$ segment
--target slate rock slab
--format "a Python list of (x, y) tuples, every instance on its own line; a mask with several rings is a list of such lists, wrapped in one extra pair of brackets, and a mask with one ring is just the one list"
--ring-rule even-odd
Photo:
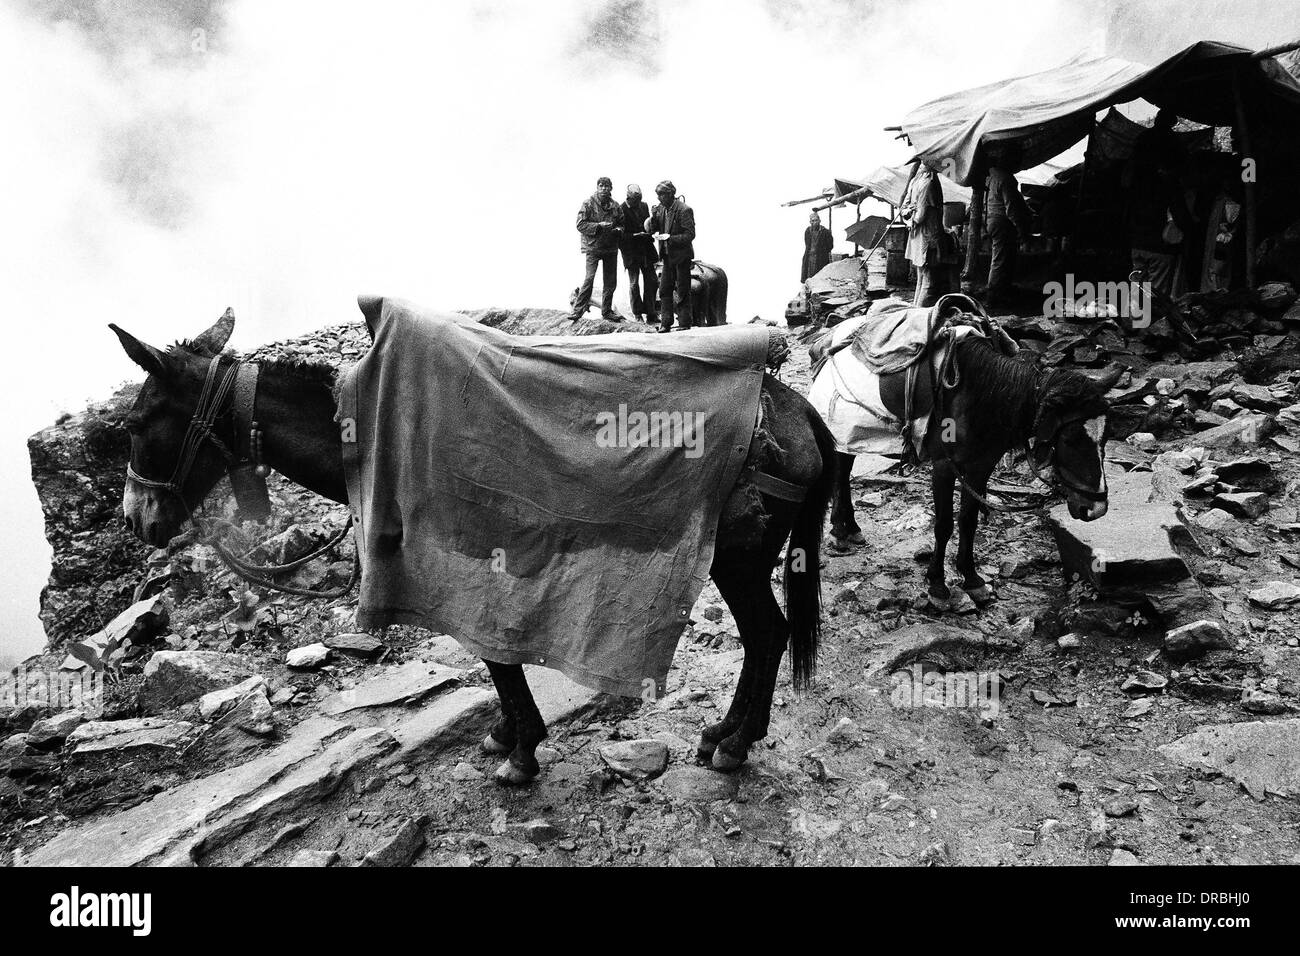
[(1254, 798), (1262, 800), (1268, 794), (1300, 797), (1300, 719), (1210, 725), (1157, 749), (1167, 758), (1183, 766), (1220, 773), (1240, 783)]

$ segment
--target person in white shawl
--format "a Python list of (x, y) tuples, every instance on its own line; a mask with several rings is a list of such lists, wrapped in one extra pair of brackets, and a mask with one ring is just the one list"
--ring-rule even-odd
[(941, 241), (944, 233), (943, 222), (943, 194), (937, 175), (931, 167), (921, 162), (909, 183), (900, 208), (901, 217), (909, 229), (905, 255), (917, 269), (917, 283), (914, 305), (920, 307), (932, 307), (942, 295), (955, 290), (949, 288), (950, 269), (941, 261)]

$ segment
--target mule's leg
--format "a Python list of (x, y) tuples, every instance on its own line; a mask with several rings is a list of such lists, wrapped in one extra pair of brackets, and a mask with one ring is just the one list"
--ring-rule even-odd
[[(979, 606), (994, 601), (994, 595), (977, 571), (974, 555), (974, 541), (981, 506), (972, 495), (963, 488), (958, 523), (959, 541), (955, 567), (964, 575), (962, 587)], [(990, 471), (971, 470), (965, 475), (968, 482), (982, 497), (986, 494)]]
[(696, 755), (702, 759), (710, 760), (714, 755), (719, 742), (733, 734), (739, 727), (750, 704), (751, 690), (756, 672), (759, 668), (758, 654), (751, 637), (753, 630), (753, 603), (743, 575), (750, 559), (747, 552), (733, 550), (719, 553), (710, 573), (735, 619), (744, 651), (742, 667), (732, 701), (725, 715), (721, 720), (702, 729)]
[(831, 549), (842, 552), (847, 551), (850, 545), (860, 545), (866, 542), (856, 521), (851, 495), (850, 477), (855, 459), (854, 455), (837, 452), (835, 456), (837, 471), (831, 513)]
[(926, 575), (930, 602), (938, 606), (946, 606), (951, 596), (945, 581), (945, 561), (946, 549), (953, 530), (953, 506), (952, 495), (956, 476), (954, 467), (949, 461), (935, 461), (932, 471), (932, 497), (934, 509), (934, 548)]
[(521, 664), (510, 665), (487, 661), (487, 666), (503, 706), (503, 713), (513, 718), (516, 739), (508, 757), (495, 771), (495, 778), (499, 783), (513, 785), (527, 783), (536, 777), (540, 769), (535, 757), (535, 748), (546, 737), (546, 728), (529, 688)]
[(739, 725), (730, 735), (720, 741), (712, 757), (712, 764), (716, 769), (728, 771), (738, 768), (747, 758), (750, 746), (767, 735), (771, 704), (780, 663), (788, 641), (788, 626), (784, 615), (772, 592), (769, 564), (756, 554), (749, 573), (746, 577), (745, 597), (753, 607), (749, 632), (746, 636), (746, 665), (753, 668), (746, 707)]
[(501, 715), (481, 744), (483, 752), (492, 755), (509, 754), (517, 745), (517, 729), (513, 698), (497, 677), (494, 667), (503, 666), (484, 661), (498, 693)]

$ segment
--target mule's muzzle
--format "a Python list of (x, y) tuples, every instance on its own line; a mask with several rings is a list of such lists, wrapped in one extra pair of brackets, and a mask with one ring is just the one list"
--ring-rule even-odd
[(165, 547), (180, 531), (187, 517), (179, 502), (172, 495), (151, 489), (143, 489), (128, 477), (123, 498), (123, 511), (125, 523), (134, 535), (143, 542), (159, 548)]
[(1072, 518), (1085, 522), (1096, 520), (1104, 516), (1108, 510), (1108, 501), (1104, 499), (1098, 500), (1090, 500), (1078, 495), (1067, 493), (1067, 507)]

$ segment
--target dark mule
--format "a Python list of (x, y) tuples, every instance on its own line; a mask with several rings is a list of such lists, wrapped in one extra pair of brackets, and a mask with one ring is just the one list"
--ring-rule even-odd
[[(918, 368), (913, 411), (916, 418), (931, 415), (924, 451), (932, 463), (932, 488), (934, 511), (934, 548), (926, 575), (931, 602), (943, 606), (951, 598), (944, 571), (946, 548), (953, 530), (953, 491), (959, 475), (978, 496), (985, 496), (990, 475), (1001, 458), (1011, 449), (1029, 445), (1035, 466), (1063, 487), (1071, 516), (1085, 522), (1102, 517), (1107, 512), (1107, 489), (1103, 469), (1107, 405), (1104, 395), (1115, 381), (1096, 382), (1072, 370), (1041, 371), (1023, 360), (1002, 354), (989, 339), (976, 335), (959, 339), (952, 358), (957, 385), (939, 392), (940, 410), (933, 415), (932, 365), (923, 361)], [(962, 587), (980, 605), (994, 597), (975, 567), (974, 539), (981, 503), (963, 486), (958, 524), (959, 539), (956, 567), (963, 577)], [(838, 452), (837, 479), (831, 514), (832, 549), (842, 551), (865, 541), (854, 515), (850, 494), (850, 476), (855, 456)], [(881, 397), (892, 415), (903, 418), (905, 374), (901, 372), (881, 378)]]
[[(733, 700), (723, 719), (703, 729), (698, 753), (716, 768), (730, 771), (744, 763), (751, 745), (766, 736), (777, 671), (789, 642), (795, 682), (804, 685), (813, 673), (820, 622), (819, 550), (824, 516), (833, 486), (834, 440), (818, 416), (801, 396), (771, 376), (764, 378), (765, 425), (772, 440), (763, 472), (808, 491), (802, 504), (762, 494), (762, 515), (751, 515), (745, 528), (724, 521), (719, 528), (711, 574), (736, 620), (744, 650), (743, 665)], [(216, 402), (210, 430), (195, 438), (192, 422), (204, 396), (215, 392), (204, 384), (222, 380), (238, 358), (221, 352), (234, 326), (229, 314), (196, 339), (161, 352), (111, 325), (129, 356), (149, 374), (127, 424), (131, 434), (131, 457), (123, 505), (126, 521), (138, 538), (163, 547), (241, 455), (245, 442), (235, 424), (234, 402)], [(262, 429), (261, 460), (290, 480), (338, 503), (347, 502), (340, 435), (335, 419), (334, 371), (323, 366), (263, 362), (252, 417)], [(482, 746), (490, 753), (509, 754), (496, 773), (502, 783), (524, 783), (539, 773), (534, 751), (547, 732), (520, 666), (486, 662), (500, 699), (501, 716)], [(788, 539), (784, 576), (787, 610), (783, 613), (771, 589), (771, 574)], [(194, 451), (191, 468), (177, 468), (187, 447)]]

